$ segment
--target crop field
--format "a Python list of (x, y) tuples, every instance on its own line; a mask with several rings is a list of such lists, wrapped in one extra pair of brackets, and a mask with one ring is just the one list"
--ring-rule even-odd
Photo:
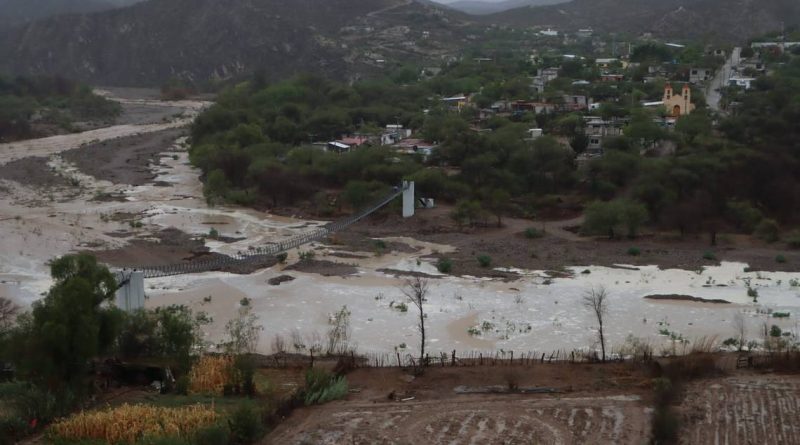
[(641, 443), (649, 432), (649, 414), (637, 396), (620, 395), (597, 397), (564, 397), (526, 398), (522, 396), (466, 396), (434, 401), (370, 404), (335, 403), (316, 409), (302, 420), (294, 418), (279, 427), (268, 439), (267, 443), (296, 444), (374, 444), (469, 444), (492, 443), (519, 444), (537, 443), (546, 444), (572, 444)]
[(688, 444), (718, 444), (723, 445), (756, 444), (800, 444), (800, 379), (796, 376), (762, 375), (732, 377), (719, 380), (697, 382), (689, 387), (682, 405), (684, 420), (684, 428), (681, 434), (682, 442)]

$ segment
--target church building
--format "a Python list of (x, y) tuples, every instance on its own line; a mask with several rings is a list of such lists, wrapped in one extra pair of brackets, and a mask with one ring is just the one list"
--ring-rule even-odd
[(695, 109), (695, 105), (691, 101), (691, 90), (688, 84), (684, 84), (682, 90), (679, 94), (675, 94), (670, 83), (666, 83), (664, 91), (663, 102), (668, 115), (676, 118), (681, 116), (690, 114)]

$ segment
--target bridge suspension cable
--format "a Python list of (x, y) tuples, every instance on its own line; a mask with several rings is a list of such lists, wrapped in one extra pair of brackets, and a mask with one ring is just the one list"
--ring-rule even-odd
[(272, 257), (278, 254), (311, 242), (317, 241), (326, 237), (333, 233), (344, 229), (352, 225), (383, 207), (400, 195), (410, 186), (405, 182), (403, 186), (394, 187), (391, 192), (370, 204), (360, 211), (350, 216), (324, 225), (318, 228), (298, 234), (286, 239), (232, 255), (201, 261), (195, 261), (169, 265), (126, 268), (143, 271), (144, 278), (154, 278), (197, 273), (216, 270), (229, 266), (242, 264)]

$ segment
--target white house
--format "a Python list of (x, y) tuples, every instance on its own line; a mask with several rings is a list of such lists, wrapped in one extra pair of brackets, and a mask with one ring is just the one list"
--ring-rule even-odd
[(752, 85), (752, 82), (756, 80), (755, 78), (745, 77), (731, 77), (729, 80), (729, 86), (736, 86), (741, 87), (746, 89), (750, 89)]

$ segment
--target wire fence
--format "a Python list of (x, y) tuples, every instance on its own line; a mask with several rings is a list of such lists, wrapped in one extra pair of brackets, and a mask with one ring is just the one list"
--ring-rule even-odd
[(247, 251), (203, 261), (194, 261), (176, 264), (160, 266), (130, 267), (125, 269), (141, 270), (145, 278), (156, 278), (218, 270), (223, 268), (251, 263), (271, 258), (282, 252), (287, 251), (305, 244), (323, 239), (333, 233), (344, 229), (358, 222), (386, 205), (403, 193), (404, 187), (394, 187), (390, 193), (373, 202), (362, 210), (353, 215), (327, 224), (321, 227), (295, 235), (279, 242), (271, 243), (257, 248), (253, 248)]
[[(373, 352), (359, 353), (354, 351), (340, 354), (293, 354), (283, 353), (275, 354), (264, 360), (264, 366), (277, 367), (313, 366), (314, 362), (335, 360), (353, 368), (400, 368), (417, 367), (421, 364), (430, 367), (515, 366), (529, 366), (554, 363), (596, 363), (601, 361), (601, 356), (593, 351), (560, 349), (548, 352), (536, 351), (457, 351), (429, 353), (423, 358), (407, 352)], [(606, 362), (646, 362), (655, 358), (650, 354), (623, 356), (615, 354), (606, 358)]]

